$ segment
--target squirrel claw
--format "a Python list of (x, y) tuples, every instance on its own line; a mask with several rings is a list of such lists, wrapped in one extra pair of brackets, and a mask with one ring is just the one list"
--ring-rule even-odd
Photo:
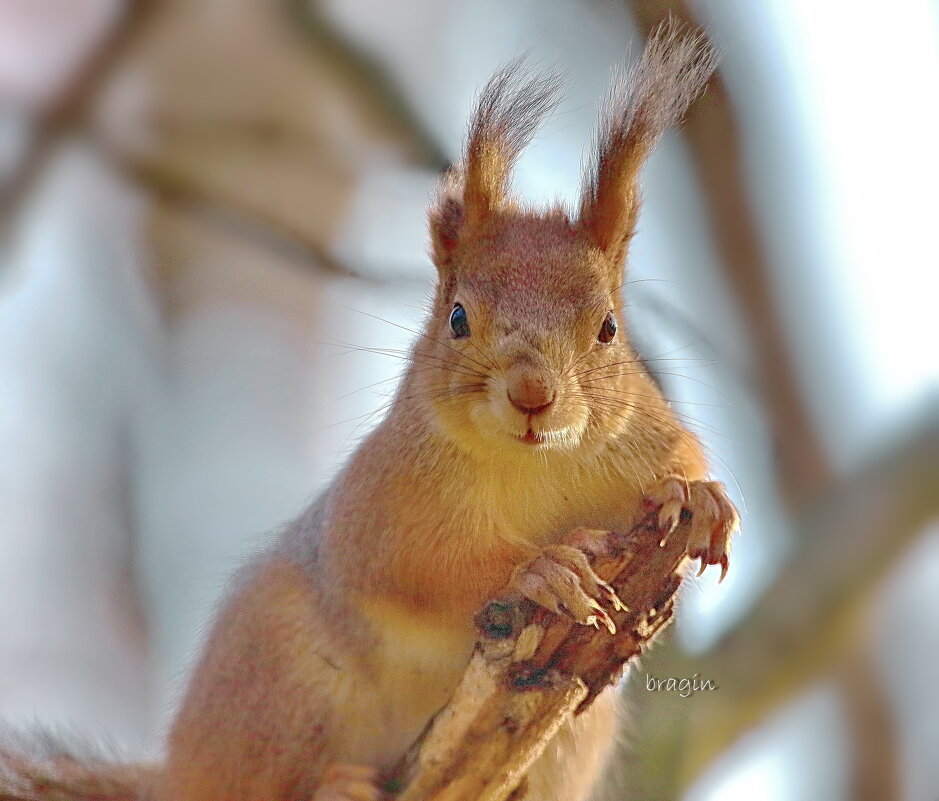
[(596, 610), (596, 615), (592, 615), (592, 625), (599, 630), (599, 622), (602, 622), (611, 635), (616, 633), (616, 626), (612, 619), (602, 606), (593, 599), (590, 599), (590, 606)]
[(624, 606), (611, 586), (597, 577), (583, 552), (569, 545), (551, 545), (544, 548), (539, 554), (514, 570), (509, 586), (518, 593), (555, 614), (567, 613), (580, 624), (593, 626), (599, 629), (601, 624), (612, 634), (616, 632), (615, 623), (600, 602), (601, 598), (607, 600), (616, 610)]
[(658, 527), (661, 535), (660, 545), (664, 545), (667, 541), (668, 537), (673, 533), (679, 522), (683, 504), (682, 499), (671, 499), (663, 504), (658, 517)]
[(605, 593), (607, 602), (608, 601), (615, 611), (623, 611), (628, 612), (629, 608), (622, 600), (611, 585), (605, 581), (598, 579), (597, 583), (601, 590)]
[(672, 477), (662, 481), (646, 496), (645, 505), (650, 508), (659, 510), (656, 521), (657, 527), (660, 534), (659, 546), (664, 547), (669, 537), (677, 527), (681, 517), (682, 511), (688, 500), (687, 484), (680, 479)]
[(687, 555), (702, 561), (697, 576), (701, 576), (709, 565), (722, 565), (720, 581), (725, 578), (729, 568), (728, 556), (731, 536), (739, 525), (739, 517), (722, 484), (714, 481), (687, 481), (674, 476), (661, 480), (646, 498), (646, 505), (653, 509), (659, 508), (657, 523), (662, 535), (659, 543), (662, 547), (682, 519), (690, 519), (690, 529), (686, 549)]

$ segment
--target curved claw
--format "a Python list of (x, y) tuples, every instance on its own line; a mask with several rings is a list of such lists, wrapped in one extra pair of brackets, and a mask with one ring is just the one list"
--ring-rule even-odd
[(721, 564), (721, 582), (725, 579), (729, 566), (728, 553), (731, 535), (739, 527), (739, 515), (727, 496), (723, 485), (718, 482), (705, 480), (688, 482), (673, 476), (661, 480), (645, 499), (645, 507), (650, 510), (658, 507), (657, 524), (659, 531), (659, 546), (664, 546), (681, 520), (690, 522), (686, 552), (692, 559), (700, 559), (701, 563), (696, 575), (701, 576), (710, 564)]
[(532, 559), (516, 568), (510, 581), (512, 589), (542, 607), (556, 614), (567, 613), (580, 624), (593, 626), (599, 629), (601, 623), (613, 635), (616, 631), (616, 625), (600, 601), (608, 602), (616, 611), (625, 608), (612, 586), (596, 576), (583, 552), (569, 545), (548, 545)]
[(616, 628), (615, 624), (610, 616), (596, 600), (590, 599), (589, 603), (591, 608), (595, 610), (597, 614), (588, 617), (586, 623), (599, 629), (598, 622), (602, 622), (611, 635), (616, 633)]
[(606, 595), (607, 599), (615, 611), (623, 611), (628, 612), (629, 608), (620, 598), (613, 587), (607, 582), (598, 579), (597, 583), (600, 589), (603, 590)]
[(719, 583), (723, 582), (723, 581), (727, 574), (729, 567), (729, 558), (727, 554), (723, 554), (720, 560), (721, 570), (721, 574), (719, 579)]

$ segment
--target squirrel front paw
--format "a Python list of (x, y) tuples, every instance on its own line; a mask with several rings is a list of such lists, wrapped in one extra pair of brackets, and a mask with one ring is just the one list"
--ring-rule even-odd
[(378, 785), (379, 775), (376, 769), (368, 766), (337, 763), (333, 763), (326, 767), (319, 786), (313, 794), (311, 801), (381, 801), (386, 797)]
[(616, 630), (615, 624), (600, 601), (605, 601), (616, 610), (625, 608), (611, 586), (596, 575), (583, 551), (571, 545), (559, 544), (547, 546), (537, 555), (515, 569), (510, 580), (510, 588), (537, 604), (557, 614), (568, 614), (579, 623), (599, 628), (601, 623), (613, 634)]
[(679, 477), (671, 476), (658, 482), (646, 496), (645, 505), (649, 508), (658, 510), (657, 521), (663, 544), (685, 516), (690, 517), (690, 530), (686, 552), (693, 558), (701, 560), (700, 576), (709, 565), (721, 564), (721, 581), (725, 578), (729, 565), (730, 538), (739, 525), (739, 516), (722, 483), (715, 481), (687, 481)]

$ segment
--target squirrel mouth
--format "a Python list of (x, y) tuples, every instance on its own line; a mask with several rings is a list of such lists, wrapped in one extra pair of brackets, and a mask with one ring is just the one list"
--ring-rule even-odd
[(546, 441), (546, 437), (542, 434), (534, 432), (533, 430), (529, 429), (525, 434), (517, 437), (522, 442), (529, 444), (542, 444)]

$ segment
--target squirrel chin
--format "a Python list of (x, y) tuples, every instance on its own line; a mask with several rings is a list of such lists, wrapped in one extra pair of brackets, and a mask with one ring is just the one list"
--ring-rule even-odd
[(537, 450), (548, 450), (561, 449), (568, 450), (580, 443), (580, 439), (571, 428), (558, 430), (536, 431), (530, 428), (523, 434), (515, 434), (514, 437), (517, 441)]
[(530, 429), (523, 435), (516, 436), (520, 441), (527, 444), (539, 445), (549, 442), (548, 438), (541, 432), (535, 432)]

